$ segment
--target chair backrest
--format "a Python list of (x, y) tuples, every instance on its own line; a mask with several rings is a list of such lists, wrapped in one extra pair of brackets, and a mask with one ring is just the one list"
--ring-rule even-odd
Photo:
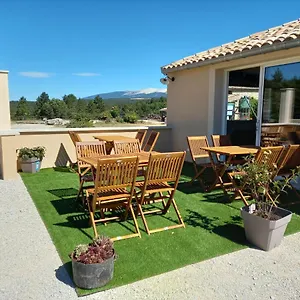
[(155, 145), (160, 134), (159, 132), (153, 131), (150, 134), (150, 135), (148, 139), (143, 148), (143, 151), (148, 151), (148, 152), (152, 151)]
[(206, 136), (188, 136), (187, 139), (188, 144), (191, 156), (192, 159), (194, 163), (196, 163), (196, 159), (203, 158), (209, 158), (209, 155), (207, 151), (201, 149), (200, 147), (209, 147), (208, 141)]
[(79, 173), (81, 172), (81, 168), (91, 167), (90, 166), (90, 165), (83, 162), (79, 160), (80, 157), (84, 158), (89, 157), (100, 157), (107, 154), (105, 144), (107, 143), (104, 141), (94, 141), (90, 142), (76, 142), (76, 154), (78, 162)]
[(115, 154), (124, 154), (137, 153), (141, 152), (141, 148), (139, 140), (135, 139), (137, 140), (131, 141), (114, 141), (114, 148)]
[(225, 146), (230, 146), (232, 145), (230, 137), (230, 135), (211, 135), (212, 144), (214, 147)]
[(261, 147), (257, 153), (255, 159), (256, 162), (261, 163), (265, 163), (268, 167), (271, 173), (272, 172), (277, 173), (278, 167), (277, 167), (280, 162), (280, 157), (281, 159), (284, 150), (284, 146), (274, 146), (270, 147)]
[(286, 148), (285, 155), (277, 169), (281, 169), (290, 170), (297, 168), (295, 167), (300, 166), (300, 145), (290, 145)]
[(82, 142), (82, 140), (79, 135), (79, 134), (76, 133), (72, 131), (70, 131), (68, 132), (71, 139), (74, 145), (75, 146), (76, 146), (76, 142)]
[(149, 160), (148, 165), (145, 176), (145, 187), (149, 184), (161, 183), (170, 182), (175, 182), (174, 187), (176, 190), (180, 176), (184, 162), (186, 152), (171, 152), (168, 153), (151, 154)]
[[(103, 190), (108, 191), (120, 188), (128, 188), (129, 192), (133, 195), (137, 174), (138, 167), (139, 163), (139, 159), (136, 155), (131, 157), (99, 159), (97, 165), (96, 173), (94, 176), (95, 190), (94, 194), (96, 198), (98, 193)], [(93, 203), (94, 209), (96, 205), (96, 202), (94, 199)]]
[(145, 138), (147, 131), (148, 130), (138, 130), (138, 131), (135, 138), (139, 140), (141, 147), (143, 144), (143, 142)]

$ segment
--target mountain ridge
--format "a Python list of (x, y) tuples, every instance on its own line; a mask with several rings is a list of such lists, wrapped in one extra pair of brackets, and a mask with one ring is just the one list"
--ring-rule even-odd
[(97, 94), (85, 97), (83, 98), (86, 99), (93, 99), (97, 96), (99, 96), (103, 99), (114, 99), (119, 98), (119, 99), (123, 98), (128, 99), (143, 99), (156, 98), (165, 97), (167, 96), (166, 89), (146, 88), (148, 89), (145, 89), (133, 91), (125, 90), (127, 91), (117, 91)]

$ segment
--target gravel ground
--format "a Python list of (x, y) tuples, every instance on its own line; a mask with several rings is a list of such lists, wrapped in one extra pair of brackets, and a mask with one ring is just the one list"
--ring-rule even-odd
[[(281, 246), (269, 252), (265, 252), (255, 249), (247, 249), (226, 255), (147, 279), (125, 286), (81, 298), (85, 300), (100, 299), (240, 299), (254, 300), (274, 299), (279, 300), (300, 299), (300, 233), (285, 238)], [(27, 191), (21, 179), (9, 181), (0, 181), (0, 195), (1, 207), (0, 211), (1, 245), (2, 254), (0, 261), (0, 299), (38, 299), (60, 299), (65, 300), (78, 299), (71, 280), (63, 267), (58, 255)]]

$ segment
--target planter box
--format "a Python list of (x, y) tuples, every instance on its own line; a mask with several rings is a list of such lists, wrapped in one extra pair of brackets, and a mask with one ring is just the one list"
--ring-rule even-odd
[(26, 160), (21, 160), (21, 168), (24, 173), (34, 173), (39, 172), (41, 166), (41, 162), (38, 158), (34, 157)]
[(244, 222), (244, 226), (246, 237), (249, 242), (262, 249), (268, 251), (274, 248), (280, 244), (283, 238), (287, 225), (290, 221), (292, 216), (292, 212), (278, 207), (273, 207), (273, 211), (276, 215), (281, 216), (281, 219), (274, 221), (265, 219), (255, 215), (249, 212), (254, 208), (252, 203), (252, 206), (246, 206), (241, 209), (241, 215)]
[(114, 256), (102, 263), (96, 264), (85, 264), (72, 260), (73, 279), (76, 286), (85, 289), (91, 289), (101, 287), (105, 285), (113, 278), (114, 264)]

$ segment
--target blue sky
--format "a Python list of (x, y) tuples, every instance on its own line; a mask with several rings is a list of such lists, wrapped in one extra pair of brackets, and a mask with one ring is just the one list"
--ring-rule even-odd
[(169, 0), (134, 1), (130, 0), (106, 1), (102, 0), (1, 0), (0, 17), (0, 39), (1, 43), (0, 54), (0, 69), (9, 70), (10, 100), (16, 100), (23, 95), (29, 100), (35, 100), (39, 94), (44, 91), (52, 97), (61, 97), (65, 94), (73, 93), (79, 97), (119, 90), (138, 90), (148, 88), (165, 88), (158, 80), (162, 77), (160, 66), (178, 59), (277, 25), (299, 18), (300, 1), (243, 1), (233, 0), (229, 1), (217, 0), (212, 1), (188, 0), (183, 1)]

